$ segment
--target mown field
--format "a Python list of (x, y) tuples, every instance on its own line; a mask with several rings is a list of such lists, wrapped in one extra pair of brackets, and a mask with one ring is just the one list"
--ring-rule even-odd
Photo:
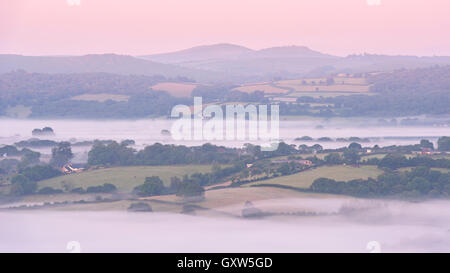
[(354, 179), (366, 179), (370, 177), (375, 178), (383, 172), (375, 166), (363, 166), (357, 167), (341, 165), (339, 166), (326, 166), (312, 169), (291, 175), (273, 178), (268, 180), (260, 181), (245, 185), (248, 186), (258, 184), (274, 184), (283, 185), (300, 188), (308, 188), (316, 179), (321, 178), (327, 178), (334, 179), (340, 181), (346, 181)]
[(159, 83), (155, 85), (151, 86), (153, 90), (165, 91), (175, 97), (190, 97), (191, 93), (197, 86), (197, 84), (183, 83), (164, 82), (166, 83)]
[(183, 165), (181, 166), (142, 166), (120, 167), (110, 168), (88, 171), (82, 173), (65, 175), (38, 182), (39, 188), (47, 187), (51, 187), (59, 189), (63, 188), (63, 185), (69, 185), (70, 188), (82, 187), (86, 189), (87, 187), (92, 186), (102, 185), (105, 183), (109, 183), (113, 184), (117, 187), (119, 192), (131, 192), (135, 186), (143, 184), (145, 177), (154, 176), (159, 176), (164, 182), (166, 186), (170, 186), (170, 178), (176, 176), (181, 177), (185, 175), (190, 175), (197, 172), (206, 173), (211, 171), (211, 165)]

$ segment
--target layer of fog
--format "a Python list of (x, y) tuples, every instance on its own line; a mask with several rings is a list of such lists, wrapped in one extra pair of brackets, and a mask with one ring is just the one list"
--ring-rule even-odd
[[(176, 214), (151, 213), (103, 212), (60, 212), (38, 211), (0, 211), (0, 252), (67, 252), (67, 243), (73, 241), (80, 242), (81, 252), (369, 252), (368, 245), (379, 245), (382, 252), (450, 252), (450, 220), (449, 201), (437, 201), (418, 203), (412, 203), (396, 201), (353, 201), (342, 207), (342, 200), (320, 199), (312, 206), (330, 214), (322, 216), (276, 216), (259, 219), (244, 219), (236, 217), (219, 217), (211, 215), (195, 216)], [(306, 200), (298, 199), (289, 202), (307, 202)], [(264, 210), (271, 206), (266, 200)], [(340, 209), (336, 210), (336, 204), (340, 204)]]
[[(0, 119), (0, 144), (12, 144), (19, 141), (32, 138), (31, 131), (35, 128), (52, 127), (56, 132), (56, 137), (41, 137), (45, 139), (83, 141), (96, 139), (121, 141), (127, 139), (132, 139), (136, 141), (135, 149), (141, 149), (146, 145), (150, 145), (156, 142), (167, 144), (199, 145), (207, 142), (230, 147), (241, 147), (245, 143), (266, 144), (266, 142), (255, 142), (247, 140), (239, 141), (209, 141), (205, 140), (199, 141), (174, 140), (169, 136), (161, 134), (161, 130), (170, 130), (174, 121), (162, 119), (106, 121), (82, 120), (24, 120)], [(370, 147), (376, 144), (382, 146), (416, 144), (422, 138), (427, 138), (435, 142), (439, 136), (450, 135), (450, 127), (384, 127), (368, 126), (374, 123), (374, 119), (356, 119), (328, 121), (306, 120), (287, 121), (281, 120), (280, 125), (280, 138), (287, 143), (301, 144), (295, 138), (303, 136), (310, 136), (314, 138), (324, 137), (339, 138), (346, 138), (354, 136), (362, 138), (368, 137), (373, 138), (370, 143), (362, 143)], [(89, 147), (73, 147), (76, 157), (74, 162), (81, 162), (86, 160)], [(346, 146), (349, 142), (324, 142), (312, 141), (305, 144), (312, 145), (319, 142), (324, 148), (336, 148)], [(48, 155), (51, 152), (49, 148), (34, 149)], [(324, 127), (320, 129), (316, 128), (317, 124)]]

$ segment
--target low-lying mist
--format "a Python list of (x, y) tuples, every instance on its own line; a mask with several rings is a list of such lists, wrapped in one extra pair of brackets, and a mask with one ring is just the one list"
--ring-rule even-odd
[[(0, 212), (0, 252), (68, 252), (67, 243), (74, 241), (79, 242), (82, 252), (368, 252), (374, 249), (368, 246), (379, 245), (380, 252), (450, 252), (450, 220), (449, 201), (430, 201), (418, 203), (396, 201), (352, 200), (343, 203), (328, 199), (317, 201), (314, 206), (318, 212), (326, 212), (315, 216), (275, 216), (258, 219), (247, 219), (235, 217), (215, 216), (211, 214), (193, 216), (180, 214), (156, 213), (98, 212), (9, 211)], [(267, 209), (271, 205), (265, 200), (263, 207)], [(298, 199), (284, 202), (306, 202)]]

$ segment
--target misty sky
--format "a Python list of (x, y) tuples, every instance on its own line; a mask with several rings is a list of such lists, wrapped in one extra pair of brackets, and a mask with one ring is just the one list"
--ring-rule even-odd
[(450, 15), (450, 0), (225, 0), (16, 0), (12, 1), (0, 0), (0, 53), (13, 53), (29, 55), (76, 55), (92, 53), (115, 53), (136, 55), (156, 53), (176, 50), (198, 45), (224, 42), (238, 44), (257, 49), (274, 46), (289, 45), (304, 45), (323, 52), (339, 55), (367, 52), (387, 54), (450, 55)]

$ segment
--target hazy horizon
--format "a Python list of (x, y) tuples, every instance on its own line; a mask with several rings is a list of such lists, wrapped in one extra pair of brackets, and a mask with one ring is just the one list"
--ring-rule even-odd
[(208, 45), (220, 43), (230, 43), (256, 49), (278, 46), (300, 45), (322, 52), (339, 56), (364, 53), (389, 55), (450, 56), (450, 39), (446, 38), (443, 30), (450, 26), (450, 18), (447, 13), (450, 8), (450, 2), (445, 0), (422, 1), (418, 0), (399, 0), (395, 1), (381, 0), (354, 0), (336, 1), (330, 0), (308, 1), (274, 0), (256, 1), (216, 1), (194, 0), (189, 2), (176, 0), (162, 1), (145, 1), (131, 0), (127, 1), (87, 0), (19, 0), (0, 3), (0, 36), (2, 40), (0, 47), (0, 54), (43, 55), (79, 55), (105, 53), (112, 53), (136, 56), (176, 51), (201, 45)]

